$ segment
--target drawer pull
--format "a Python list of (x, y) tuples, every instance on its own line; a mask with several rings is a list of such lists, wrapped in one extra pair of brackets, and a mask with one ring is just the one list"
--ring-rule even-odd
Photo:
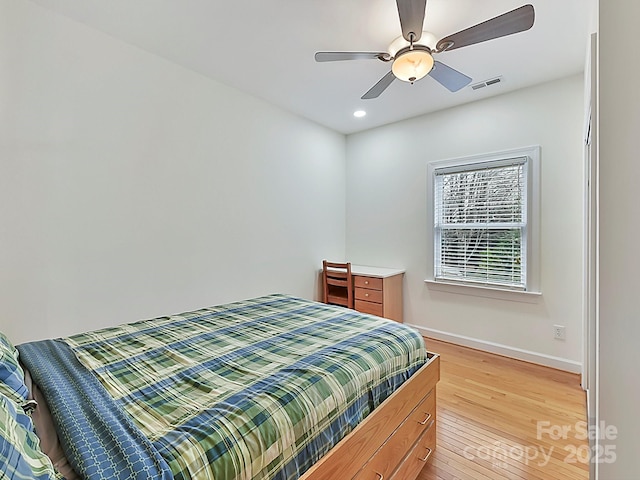
[[(367, 280), (365, 280), (364, 283), (365, 285), (369, 285), (369, 281)], [(382, 478), (382, 475), (380, 480), (382, 480), (383, 476)], [(380, 475), (379, 473), (378, 475)]]
[(426, 418), (422, 421), (417, 423), (419, 423), (421, 425), (426, 425), (428, 421), (429, 421), (432, 416), (432, 414), (430, 413), (428, 413)]
[(367, 293), (365, 293), (365, 297), (369, 297), (369, 294)]
[(376, 480), (382, 480), (384, 479), (384, 475), (377, 472), (375, 472), (377, 476)]
[(432, 453), (432, 449), (428, 447), (426, 447), (428, 451), (424, 458), (419, 458), (419, 460), (423, 462), (427, 462)]

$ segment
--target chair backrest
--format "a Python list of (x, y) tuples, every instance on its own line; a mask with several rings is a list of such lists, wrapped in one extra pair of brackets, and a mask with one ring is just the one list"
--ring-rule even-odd
[(323, 259), (323, 303), (341, 305), (350, 308), (354, 308), (354, 295), (353, 282), (350, 263), (330, 262)]

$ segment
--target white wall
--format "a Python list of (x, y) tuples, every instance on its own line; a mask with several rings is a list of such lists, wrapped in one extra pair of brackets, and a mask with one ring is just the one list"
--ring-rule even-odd
[[(354, 263), (406, 268), (404, 287), (405, 322), (429, 329), (425, 333), (444, 332), (441, 337), (577, 371), (582, 360), (582, 303), (581, 296), (582, 280), (583, 188), (582, 140), (583, 120), (583, 75), (571, 77), (347, 137), (347, 255)], [(427, 208), (432, 204), (426, 199), (427, 162), (511, 149), (531, 145), (541, 145), (541, 272), (542, 296), (536, 303), (523, 303), (434, 291), (425, 284), (427, 259), (425, 244)], [(553, 340), (553, 324), (566, 325), (566, 341)]]
[(256, 295), (280, 291), (313, 298), (316, 292), (315, 273), (324, 256), (343, 257), (345, 230), (345, 137), (288, 113), (22, 0), (0, 0), (0, 328), (16, 342), (63, 335), (98, 327), (187, 310)]
[(640, 173), (638, 146), (640, 127), (640, 91), (637, 86), (640, 70), (637, 60), (638, 24), (640, 17), (640, 3), (623, 0), (601, 0), (599, 10), (599, 183), (599, 352), (598, 418), (600, 425), (617, 428), (617, 435), (607, 435), (599, 440), (601, 451), (614, 449), (615, 461), (597, 464), (597, 479), (604, 480), (638, 478), (640, 467), (639, 448), (640, 417), (637, 412), (640, 402), (640, 376), (635, 369), (640, 363), (640, 311), (638, 307), (640, 260), (637, 241), (640, 237), (640, 214), (638, 197)]

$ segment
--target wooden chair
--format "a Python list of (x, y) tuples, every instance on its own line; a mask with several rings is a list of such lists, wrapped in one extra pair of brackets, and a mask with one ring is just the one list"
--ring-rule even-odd
[(329, 304), (341, 305), (350, 308), (354, 308), (354, 295), (353, 282), (350, 263), (345, 263), (329, 262), (323, 259), (323, 272), (322, 276), (323, 282), (323, 302)]

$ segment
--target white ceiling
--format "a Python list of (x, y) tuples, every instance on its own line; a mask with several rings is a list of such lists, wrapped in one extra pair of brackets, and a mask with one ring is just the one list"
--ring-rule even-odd
[[(501, 75), (504, 80), (500, 84), (474, 91), (469, 86), (453, 94), (428, 76), (412, 85), (397, 80), (376, 100), (360, 100), (361, 96), (390, 70), (390, 64), (374, 60), (315, 63), (315, 51), (386, 51), (392, 40), (401, 34), (395, 0), (76, 0), (33, 0), (38, 4), (188, 68), (345, 134), (363, 130), (580, 72), (584, 66), (589, 21), (588, 0), (530, 0), (536, 11), (535, 25), (529, 31), (440, 54), (436, 58), (473, 78), (472, 84)], [(525, 4), (527, 0), (428, 0), (424, 27), (439, 39)], [(367, 116), (358, 120), (351, 115), (358, 109), (367, 110)]]

